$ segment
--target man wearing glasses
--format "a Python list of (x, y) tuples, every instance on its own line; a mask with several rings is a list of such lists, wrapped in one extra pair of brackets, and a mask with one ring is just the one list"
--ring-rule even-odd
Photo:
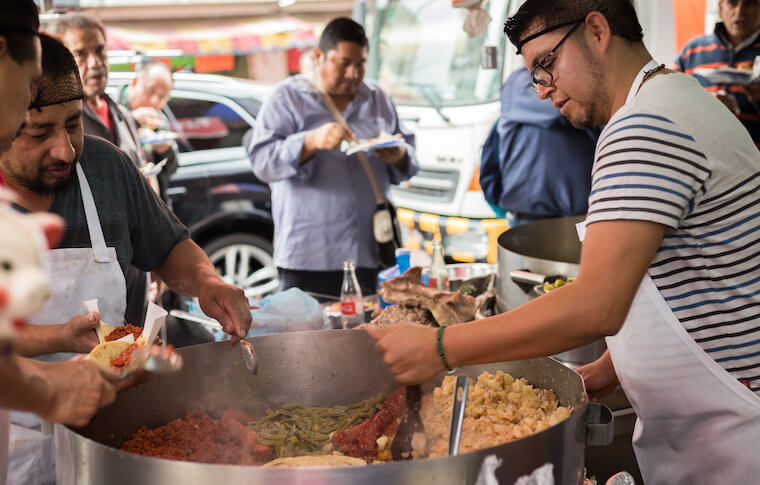
[(756, 145), (760, 148), (760, 79), (756, 78), (750, 82), (746, 82), (746, 78), (737, 77), (735, 81), (727, 78), (721, 79), (710, 76), (710, 71), (723, 67), (739, 68), (751, 71), (756, 58), (760, 57), (760, 0), (719, 0), (718, 5), (721, 22), (716, 23), (714, 33), (693, 39), (686, 45), (676, 61), (676, 70), (696, 76), (704, 88), (716, 96), (734, 112), (750, 133)]
[(750, 136), (737, 119), (691, 77), (664, 68), (647, 52), (635, 11), (628, 0), (528, 0), (506, 23), (505, 32), (524, 57), (539, 98), (549, 98), (575, 126), (606, 125), (597, 143), (587, 218), (580, 233), (585, 235), (579, 273), (576, 281), (504, 314), (438, 331), (409, 324), (371, 331), (397, 379), (405, 384), (421, 382), (450, 367), (552, 355), (606, 336), (609, 351), (598, 361), (578, 369), (593, 400), (621, 384), (638, 416), (633, 445), (646, 484), (687, 484), (750, 483), (760, 472), (760, 463), (753, 452), (760, 430), (760, 344), (757, 333), (760, 302), (757, 253), (760, 243), (760, 158)]

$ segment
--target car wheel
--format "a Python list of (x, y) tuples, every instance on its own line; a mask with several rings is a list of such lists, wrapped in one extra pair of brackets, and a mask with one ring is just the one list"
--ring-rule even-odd
[(234, 233), (212, 240), (203, 247), (220, 277), (229, 283), (242, 288), (248, 297), (262, 297), (275, 291), (279, 285), (277, 271), (273, 264), (273, 251), (272, 244), (265, 239), (251, 234), (241, 233)]

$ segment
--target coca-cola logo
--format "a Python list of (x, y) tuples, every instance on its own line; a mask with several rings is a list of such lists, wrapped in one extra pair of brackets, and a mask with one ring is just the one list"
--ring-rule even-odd
[(345, 302), (341, 302), (340, 304), (341, 314), (346, 315), (354, 315), (356, 314), (356, 310), (355, 303), (352, 301), (349, 301)]

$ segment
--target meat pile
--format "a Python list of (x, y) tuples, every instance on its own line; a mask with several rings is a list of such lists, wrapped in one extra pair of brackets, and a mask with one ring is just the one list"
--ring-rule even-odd
[(123, 338), (131, 333), (134, 337), (136, 339), (140, 337), (142, 333), (142, 327), (138, 327), (130, 324), (125, 324), (117, 327), (104, 337), (104, 341), (114, 341)]
[(474, 320), (477, 309), (476, 299), (457, 291), (453, 292), (431, 288), (422, 284), (421, 273), (422, 267), (412, 267), (401, 276), (387, 280), (381, 284), (380, 294), (385, 301), (396, 304), (373, 312), (373, 319), (370, 324), (379, 327), (387, 327), (403, 321), (413, 322), (433, 326), (445, 326)]
[(389, 459), (389, 456), (381, 456), (382, 451), (379, 447), (378, 442), (379, 438), (386, 437), (390, 440), (395, 434), (406, 407), (406, 394), (405, 387), (401, 387), (385, 400), (382, 406), (374, 415), (363, 422), (355, 426), (342, 431), (336, 431), (333, 435), (333, 444), (335, 449), (347, 455), (358, 458), (370, 458)]
[(247, 425), (254, 420), (241, 411), (231, 410), (224, 412), (221, 419), (211, 419), (205, 411), (200, 411), (172, 421), (165, 425), (151, 430), (144, 426), (134, 433), (130, 439), (124, 443), (122, 448), (126, 451), (143, 455), (171, 459), (219, 464), (250, 465), (259, 465), (269, 460), (274, 452), (271, 447), (258, 443), (255, 433)]

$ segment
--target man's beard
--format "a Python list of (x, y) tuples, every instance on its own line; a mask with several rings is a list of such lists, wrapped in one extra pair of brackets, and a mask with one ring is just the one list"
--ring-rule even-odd
[[(608, 82), (606, 74), (602, 68), (601, 65), (591, 60), (590, 50), (586, 56), (585, 71), (593, 83), (593, 93), (590, 91), (589, 101), (581, 104), (576, 101), (579, 109), (577, 115), (572, 118), (568, 117), (567, 118), (571, 125), (578, 129), (604, 125), (608, 122), (609, 108), (611, 103), (607, 88)], [(589, 51), (587, 45), (585, 50)]]
[(69, 186), (74, 177), (74, 167), (72, 166), (67, 177), (52, 184), (45, 184), (42, 180), (42, 170), (40, 170), (35, 178), (31, 179), (20, 177), (10, 174), (7, 175), (10, 179), (30, 191), (41, 196), (48, 196), (55, 195)]

